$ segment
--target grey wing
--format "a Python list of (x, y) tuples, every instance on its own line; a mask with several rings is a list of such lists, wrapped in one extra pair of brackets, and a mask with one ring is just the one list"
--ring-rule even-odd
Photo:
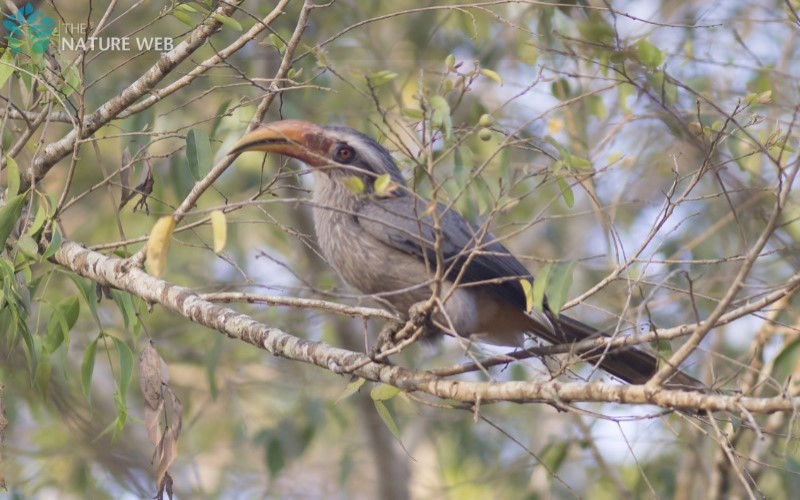
[(432, 269), (437, 265), (435, 247), (438, 232), (441, 236), (442, 263), (448, 279), (454, 281), (460, 277), (459, 284), (474, 284), (495, 293), (521, 310), (526, 310), (525, 294), (519, 282), (520, 278), (533, 279), (526, 268), (501, 244), (489, 233), (469, 223), (457, 212), (440, 204), (435, 205), (441, 225), (438, 231), (432, 215), (423, 215), (429, 207), (427, 203), (407, 194), (389, 198), (369, 200), (357, 213), (358, 222), (367, 233), (391, 247), (427, 261)]

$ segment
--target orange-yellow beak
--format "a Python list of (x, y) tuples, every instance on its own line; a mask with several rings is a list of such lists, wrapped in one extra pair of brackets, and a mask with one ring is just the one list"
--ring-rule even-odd
[(333, 141), (327, 138), (323, 128), (311, 123), (299, 120), (284, 120), (275, 122), (264, 124), (247, 134), (235, 144), (229, 154), (237, 154), (249, 151), (264, 151), (289, 156), (304, 162), (310, 166), (322, 166), (327, 163), (328, 153)]

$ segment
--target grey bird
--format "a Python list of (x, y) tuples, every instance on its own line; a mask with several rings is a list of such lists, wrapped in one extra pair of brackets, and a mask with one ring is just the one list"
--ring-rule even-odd
[[(545, 307), (543, 311), (529, 310), (521, 279), (534, 280), (528, 270), (490, 233), (469, 223), (451, 207), (422, 199), (410, 190), (390, 153), (369, 136), (349, 128), (338, 126), (320, 126), (300, 120), (285, 120), (262, 125), (245, 135), (230, 152), (264, 151), (293, 157), (307, 164), (314, 174), (313, 211), (316, 234), (322, 253), (344, 281), (365, 294), (377, 297), (405, 317), (417, 305), (431, 298), (433, 290), (438, 289), (440, 306), (433, 311), (426, 334), (429, 338), (446, 332), (492, 344), (521, 347), (527, 334), (533, 334), (553, 344), (567, 344), (608, 335), (563, 314), (556, 316)], [(645, 383), (658, 369), (658, 358), (638, 348), (615, 350), (600, 348), (593, 351), (573, 352), (618, 378), (633, 384)], [(694, 379), (678, 371), (671, 380), (672, 384), (696, 386)]]

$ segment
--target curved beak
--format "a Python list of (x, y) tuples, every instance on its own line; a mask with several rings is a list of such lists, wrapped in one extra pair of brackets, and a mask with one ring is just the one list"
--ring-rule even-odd
[(312, 123), (299, 120), (285, 120), (264, 124), (248, 133), (234, 145), (229, 154), (237, 154), (249, 151), (264, 151), (289, 156), (304, 162), (311, 166), (324, 166), (328, 161), (327, 157), (332, 141), (327, 139), (323, 128)]

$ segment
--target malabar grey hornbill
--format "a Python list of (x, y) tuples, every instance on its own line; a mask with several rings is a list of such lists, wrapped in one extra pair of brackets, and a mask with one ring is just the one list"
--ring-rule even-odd
[[(316, 234), (321, 251), (345, 282), (366, 294), (378, 296), (403, 315), (431, 297), (436, 269), (440, 266), (439, 292), (444, 305), (433, 312), (426, 336), (430, 337), (446, 331), (491, 344), (522, 347), (526, 334), (533, 334), (551, 343), (566, 344), (607, 334), (562, 314), (557, 317), (548, 311), (526, 310), (526, 298), (520, 279), (533, 279), (527, 268), (489, 233), (469, 223), (452, 208), (422, 199), (410, 190), (389, 152), (369, 136), (349, 128), (338, 126), (320, 126), (300, 120), (284, 120), (263, 125), (247, 134), (236, 144), (231, 152), (264, 151), (293, 157), (307, 164), (314, 174), (313, 211)], [(658, 368), (657, 357), (637, 348), (575, 353), (624, 381), (637, 384), (646, 382)], [(694, 380), (679, 371), (670, 383), (695, 386)], [(364, 190), (354, 189), (353, 177), (360, 178)], [(375, 190), (375, 179), (382, 179), (383, 189)]]

